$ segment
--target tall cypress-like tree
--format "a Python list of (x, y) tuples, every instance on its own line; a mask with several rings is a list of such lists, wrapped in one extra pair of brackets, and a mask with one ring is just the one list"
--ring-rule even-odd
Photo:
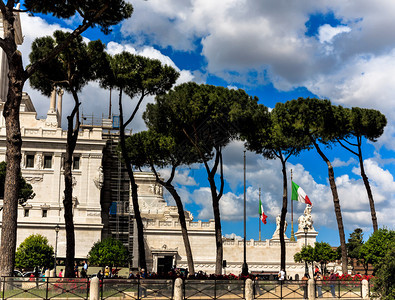
[[(24, 0), (24, 10), (14, 6), (20, 1), (14, 0), (8, 0), (6, 4), (1, 0), (0, 7), (4, 33), (4, 37), (0, 39), (0, 46), (6, 55), (8, 62), (8, 92), (3, 111), (6, 128), (6, 149), (7, 171), (3, 206), (4, 210), (1, 235), (0, 276), (11, 276), (14, 268), (16, 244), (17, 218), (17, 211), (19, 188), (18, 176), (20, 172), (21, 152), (22, 139), (20, 130), (19, 111), (24, 83), (37, 69), (41, 65), (58, 55), (76, 37), (84, 32), (87, 28), (98, 26), (105, 33), (110, 33), (110, 27), (131, 16), (133, 9), (131, 5), (122, 0), (98, 0), (93, 2), (89, 0), (73, 1), (62, 1), (58, 0), (52, 1)], [(81, 17), (81, 23), (64, 42), (56, 47), (42, 59), (24, 69), (21, 52), (17, 49), (16, 34), (16, 14), (21, 12), (49, 14), (57, 18), (67, 19), (77, 14)]]
[(333, 167), (330, 161), (320, 147), (330, 147), (343, 133), (343, 129), (347, 127), (346, 110), (341, 107), (334, 108), (329, 100), (323, 100), (312, 98), (300, 98), (297, 100), (292, 100), (284, 103), (284, 107), (293, 117), (293, 121), (292, 126), (295, 133), (300, 136), (305, 136), (309, 138), (312, 144), (327, 166), (329, 181), (333, 199), (335, 213), (338, 227), (341, 251), (342, 259), (342, 272), (347, 275), (347, 252), (343, 222), (340, 204)]
[(293, 129), (292, 125), (294, 116), (286, 109), (282, 103), (277, 103), (274, 109), (269, 114), (266, 107), (259, 104), (252, 114), (252, 121), (255, 123), (245, 128), (242, 133), (242, 138), (246, 141), (246, 145), (249, 150), (259, 153), (268, 159), (277, 158), (280, 160), (282, 166), (283, 188), (283, 192), (279, 234), (281, 251), (280, 268), (286, 270), (286, 249), (284, 236), (285, 222), (287, 211), (288, 198), (287, 177), (286, 163), (291, 156), (296, 156), (304, 149), (308, 148), (311, 144), (310, 140), (306, 136), (300, 135)]
[[(87, 44), (83, 41), (80, 35), (71, 42), (69, 46), (61, 51), (58, 56), (37, 68), (37, 70), (30, 78), (30, 83), (32, 87), (39, 90), (45, 95), (49, 96), (56, 86), (64, 89), (72, 95), (74, 102), (74, 106), (71, 113), (67, 118), (67, 138), (64, 165), (64, 179), (65, 183), (64, 198), (63, 202), (66, 234), (66, 248), (65, 271), (65, 277), (74, 277), (75, 239), (73, 217), (73, 209), (72, 194), (73, 190), (72, 181), (72, 169), (73, 155), (77, 142), (80, 125), (80, 117), (79, 108), (81, 103), (78, 94), (87, 83), (98, 78), (98, 75), (103, 68), (100, 63), (106, 63), (106, 57), (104, 51), (104, 45), (99, 41), (93, 41)], [(34, 63), (52, 51), (59, 44), (63, 43), (71, 34), (60, 31), (56, 31), (53, 37), (45, 37), (37, 39), (33, 42), (30, 57), (31, 62)]]
[[(103, 76), (101, 81), (101, 85), (108, 88), (116, 88), (120, 91), (118, 100), (120, 115), (120, 127), (119, 131), (120, 137), (120, 146), (121, 152), (128, 174), (131, 184), (133, 209), (137, 226), (138, 236), (139, 267), (146, 269), (146, 263), (144, 241), (144, 230), (138, 202), (138, 194), (137, 185), (135, 181), (133, 167), (126, 145), (126, 136), (125, 131), (134, 118), (142, 102), (146, 96), (163, 94), (172, 87), (179, 75), (175, 69), (167, 65), (163, 66), (159, 60), (146, 58), (142, 56), (134, 55), (128, 52), (124, 52), (112, 56), (108, 56), (110, 67)], [(125, 93), (131, 98), (137, 100), (135, 107), (130, 116), (125, 118), (124, 114), (122, 94)]]
[(358, 157), (361, 175), (367, 192), (370, 208), (373, 227), (374, 231), (378, 230), (378, 225), (373, 195), (368, 178), (365, 171), (362, 150), (362, 142), (364, 138), (372, 142), (374, 142), (383, 134), (387, 121), (385, 116), (377, 110), (354, 107), (349, 112), (348, 116), (349, 120), (349, 125), (345, 128), (344, 136), (337, 139), (340, 145)]
[[(126, 140), (126, 144), (132, 164), (138, 168), (148, 166), (155, 175), (157, 183), (161, 184), (172, 196), (175, 201), (178, 211), (179, 219), (188, 265), (188, 270), (190, 274), (194, 274), (195, 270), (193, 260), (193, 256), (189, 239), (184, 208), (181, 198), (172, 182), (175, 176), (177, 168), (182, 165), (188, 165), (199, 162), (199, 158), (196, 154), (193, 147), (188, 143), (183, 142), (183, 133), (179, 132), (178, 138), (167, 135), (160, 134), (152, 129), (157, 120), (150, 120), (149, 126), (150, 130), (137, 133), (133, 135)], [(167, 166), (171, 168), (170, 176), (167, 180), (160, 177), (157, 171), (157, 167), (162, 168)], [(156, 123), (161, 126), (165, 126), (168, 124)]]
[[(242, 90), (230, 90), (225, 88), (208, 85), (200, 85), (191, 82), (177, 86), (167, 94), (156, 97), (156, 104), (148, 104), (145, 117), (151, 120), (150, 115), (164, 112), (161, 122), (170, 125), (156, 128), (166, 128), (164, 134), (177, 135), (182, 132), (187, 142), (194, 147), (206, 170), (210, 187), (215, 225), (216, 257), (215, 273), (221, 275), (223, 256), (222, 234), (219, 205), (224, 189), (224, 178), (222, 154), (222, 149), (232, 140), (238, 138), (239, 132), (239, 126), (243, 125), (241, 121), (245, 117), (244, 112), (248, 105), (258, 100), (249, 96)], [(210, 166), (210, 161), (213, 157), (213, 162)]]

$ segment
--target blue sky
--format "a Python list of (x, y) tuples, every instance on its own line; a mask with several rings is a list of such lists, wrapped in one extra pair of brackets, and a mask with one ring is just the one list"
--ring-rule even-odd
[[(323, 1), (233, 0), (138, 0), (130, 2), (134, 5), (134, 16), (113, 28), (113, 34), (105, 36), (96, 29), (90, 29), (83, 36), (88, 40), (100, 39), (107, 44), (107, 51), (112, 54), (126, 51), (157, 59), (178, 69), (181, 75), (177, 83), (192, 81), (242, 89), (259, 98), (261, 103), (271, 108), (277, 103), (300, 97), (312, 96), (329, 99), (335, 104), (351, 107), (355, 106), (378, 109), (387, 116), (388, 124), (383, 135), (374, 145), (365, 142), (363, 146), (366, 171), (371, 183), (375, 199), (379, 225), (394, 228), (394, 156), (395, 76), (395, 31), (392, 30), (395, 18), (395, 2), (388, 0), (347, 2), (340, 0)], [(293, 169), (294, 179), (306, 192), (313, 203), (314, 228), (319, 231), (318, 240), (338, 245), (339, 241), (326, 165), (313, 149), (289, 160), (288, 170)], [(262, 188), (262, 200), (269, 224), (262, 226), (262, 239), (270, 238), (274, 231), (275, 218), (280, 211), (282, 192), (281, 166), (278, 161), (269, 161), (256, 154), (247, 152), (247, 239), (258, 239), (258, 189)], [(356, 158), (339, 147), (325, 151), (334, 164), (347, 238), (356, 227), (362, 227), (367, 238), (372, 228), (366, 193), (360, 176)], [(234, 141), (224, 151), (226, 189), (221, 204), (223, 234), (242, 236), (243, 166), (243, 143)], [(199, 165), (179, 169), (176, 179), (186, 207), (198, 219), (206, 220), (213, 217), (206, 173)], [(21, 15), (25, 43), (20, 47), (27, 65), (31, 42), (37, 37), (52, 34), (55, 29), (73, 29), (80, 20), (78, 16), (66, 21), (39, 15), (32, 17)], [(109, 92), (99, 88), (97, 83), (90, 83), (82, 92), (84, 114), (107, 115)], [(40, 117), (48, 111), (48, 100), (25, 84), (25, 89), (31, 96)], [(132, 124), (133, 131), (145, 130), (141, 117), (144, 106)], [(296, 203), (294, 220), (303, 212), (304, 206)], [(69, 109), (72, 103), (70, 95), (65, 95), (64, 105)], [(133, 107), (133, 100), (125, 99), (129, 112)], [(160, 172), (165, 178), (169, 171), (165, 169)], [(149, 97), (145, 104), (155, 100)]]

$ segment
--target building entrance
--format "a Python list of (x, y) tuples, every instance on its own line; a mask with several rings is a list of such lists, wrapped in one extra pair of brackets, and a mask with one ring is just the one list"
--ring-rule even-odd
[(163, 257), (158, 257), (157, 266), (157, 270), (158, 274), (165, 273), (167, 273), (172, 270), (173, 256), (161, 256)]

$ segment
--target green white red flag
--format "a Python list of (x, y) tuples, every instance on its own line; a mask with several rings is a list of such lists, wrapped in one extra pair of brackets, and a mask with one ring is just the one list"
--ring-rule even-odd
[(297, 201), (307, 204), (312, 205), (311, 201), (310, 200), (307, 195), (302, 188), (292, 181), (292, 193), (291, 200)]
[(261, 199), (259, 199), (259, 212), (260, 220), (265, 224), (267, 224), (267, 220), (266, 222), (267, 217), (264, 212), (262, 204)]

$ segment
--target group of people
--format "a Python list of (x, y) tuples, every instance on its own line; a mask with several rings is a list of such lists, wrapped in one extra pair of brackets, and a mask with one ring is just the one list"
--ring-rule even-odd
[[(323, 297), (322, 288), (322, 284), (323, 276), (318, 267), (316, 265), (314, 272), (314, 278), (316, 286), (317, 297), (321, 298)], [(332, 296), (334, 299), (336, 296), (335, 285), (336, 277), (337, 279), (336, 272), (335, 274), (333, 270), (330, 274), (329, 278), (328, 278)], [(304, 291), (304, 299), (308, 299), (307, 290), (307, 282), (310, 278), (309, 274), (305, 273), (301, 280), (305, 282), (302, 286), (303, 286)]]
[[(75, 261), (74, 270), (75, 277), (87, 278), (88, 265), (87, 261), (84, 261), (83, 267), (82, 267), (80, 271), (79, 268), (77, 261), (76, 263)], [(62, 269), (61, 272), (63, 271)], [(60, 275), (59, 277), (61, 277)]]

